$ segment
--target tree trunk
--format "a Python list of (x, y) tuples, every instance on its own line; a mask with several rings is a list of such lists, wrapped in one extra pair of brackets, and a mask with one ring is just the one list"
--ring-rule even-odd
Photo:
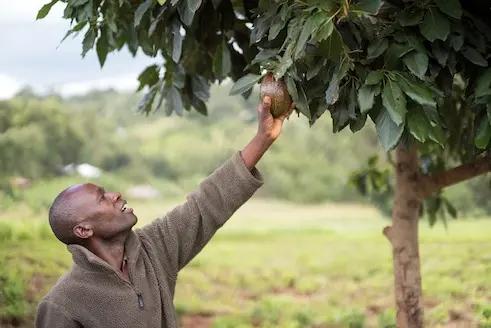
[(396, 150), (396, 181), (395, 196), (392, 217), (392, 226), (384, 228), (384, 233), (390, 241), (393, 251), (393, 263), (395, 282), (395, 298), (397, 310), (397, 328), (408, 328), (423, 327), (423, 310), (421, 298), (421, 282), (418, 235), (418, 225), (421, 201), (418, 191), (418, 182), (419, 172), (417, 150), (415, 146), (408, 148), (400, 144)]

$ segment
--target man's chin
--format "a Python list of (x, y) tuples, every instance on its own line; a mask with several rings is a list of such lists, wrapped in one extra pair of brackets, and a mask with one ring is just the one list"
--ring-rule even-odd
[(133, 219), (131, 227), (133, 227), (138, 221), (138, 217), (132, 213), (131, 212), (132, 219)]

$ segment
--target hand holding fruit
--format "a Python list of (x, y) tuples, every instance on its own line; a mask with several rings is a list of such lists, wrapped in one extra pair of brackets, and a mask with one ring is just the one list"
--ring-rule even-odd
[(258, 119), (259, 123), (258, 130), (258, 135), (262, 136), (272, 141), (276, 140), (280, 134), (284, 119), (289, 117), (295, 107), (287, 90), (285, 83), (281, 80), (275, 81), (271, 73), (268, 73), (263, 79), (260, 90), (261, 102), (258, 107)]

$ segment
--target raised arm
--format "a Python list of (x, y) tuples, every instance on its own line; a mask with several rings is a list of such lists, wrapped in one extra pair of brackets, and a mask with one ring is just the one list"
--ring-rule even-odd
[(258, 130), (256, 135), (244, 148), (241, 153), (246, 166), (251, 169), (255, 166), (262, 156), (271, 145), (280, 135), (284, 119), (290, 116), (293, 110), (294, 104), (292, 104), (290, 110), (283, 115), (274, 119), (270, 112), (271, 101), (270, 97), (265, 96), (261, 104), (257, 107), (258, 117)]
[(242, 151), (238, 151), (199, 185), (198, 189), (187, 195), (186, 201), (169, 212), (162, 218), (156, 220), (138, 231), (142, 239), (161, 261), (164, 268), (171, 277), (175, 278), (178, 271), (186, 265), (204, 246), (211, 238), (219, 227), (223, 225), (242, 204), (246, 202), (263, 183), (262, 176), (255, 166), (259, 160), (270, 146), (277, 138), (281, 131), (282, 124), (288, 113), (283, 117), (274, 119), (269, 112), (270, 101), (267, 100), (258, 106), (258, 132)]

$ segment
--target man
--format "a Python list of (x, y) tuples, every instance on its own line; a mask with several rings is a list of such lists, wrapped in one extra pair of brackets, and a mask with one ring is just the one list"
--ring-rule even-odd
[(258, 132), (242, 151), (237, 152), (200, 184), (199, 188), (186, 197), (186, 201), (155, 221), (140, 229), (132, 230), (138, 219), (119, 193), (109, 192), (93, 184), (75, 185), (61, 192), (54, 201), (50, 209), (49, 220), (52, 229), (57, 238), (67, 246), (72, 255), (74, 263), (70, 271), (63, 276), (39, 304), (36, 322), (37, 328), (68, 328), (75, 327), (94, 328), (126, 327), (130, 328), (177, 327), (177, 320), (173, 302), (174, 291), (178, 272), (200, 251), (213, 235), (242, 204), (248, 200), (263, 183), (262, 175), (254, 166), (280, 134), (284, 119), (289, 116), (294, 108), (275, 120), (270, 113), (271, 99), (266, 96), (258, 107)]

